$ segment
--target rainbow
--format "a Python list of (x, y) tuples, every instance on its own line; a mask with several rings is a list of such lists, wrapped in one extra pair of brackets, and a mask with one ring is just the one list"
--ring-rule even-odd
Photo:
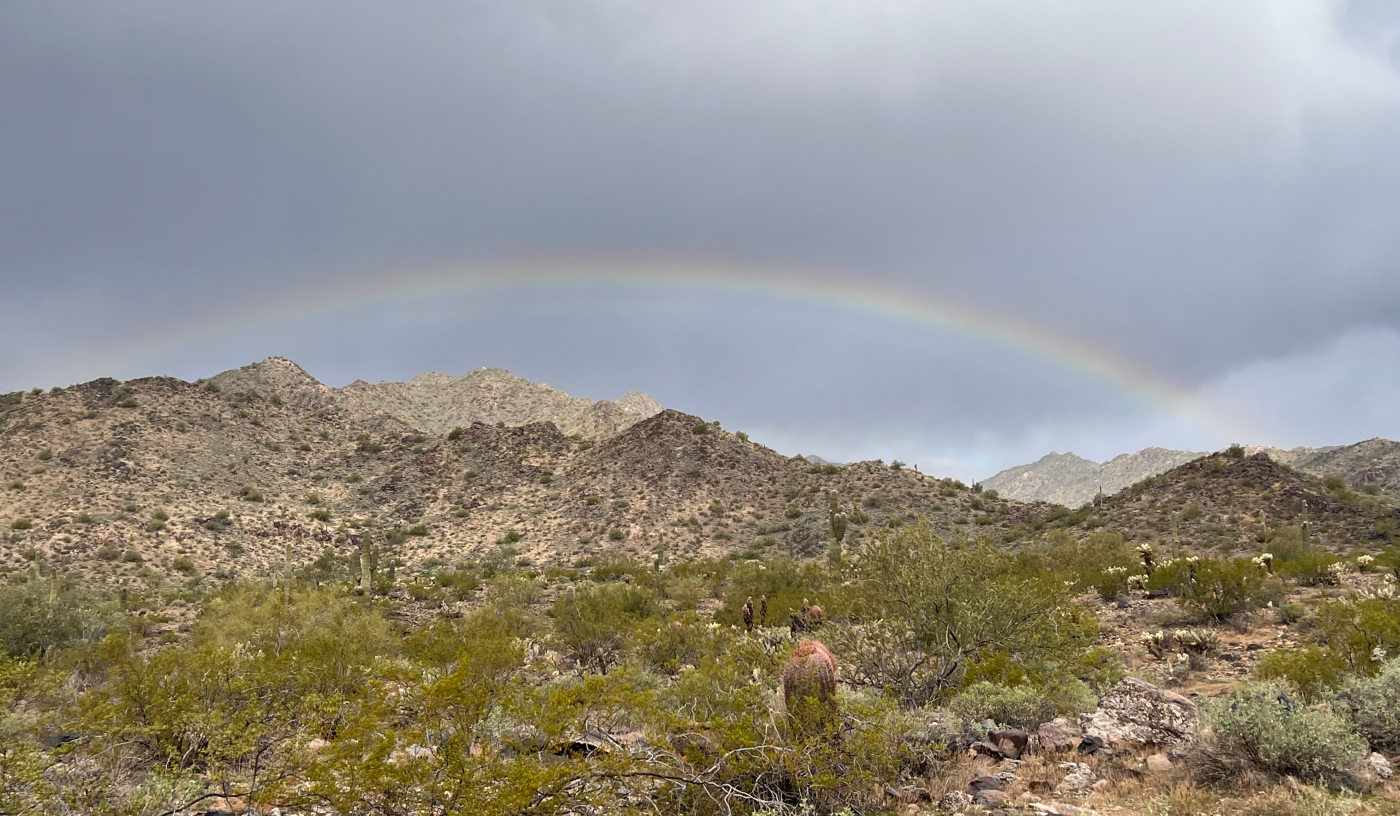
[(933, 328), (1000, 347), (1099, 383), (1157, 409), (1180, 413), (1233, 438), (1246, 430), (1237, 420), (1196, 396), (1192, 390), (1122, 356), (1021, 317), (1012, 317), (907, 286), (865, 279), (858, 282), (815, 271), (669, 259), (604, 259), (484, 263), (457, 263), (377, 275), (349, 276), (263, 300), (234, 303), (181, 324), (167, 325), (119, 348), (119, 357), (126, 361), (164, 350), (173, 342), (187, 343), (353, 311), (367, 306), (437, 296), (498, 292), (620, 290), (744, 296), (833, 309), (906, 324)]

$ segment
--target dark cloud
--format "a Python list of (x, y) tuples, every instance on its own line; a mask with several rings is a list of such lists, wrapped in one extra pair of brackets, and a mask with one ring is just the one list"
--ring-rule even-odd
[[(5, 3), (0, 18), (0, 389), (94, 376), (82, 353), (261, 292), (314, 291), (337, 280), (437, 261), (622, 252), (728, 259), (900, 283), (1038, 320), (1222, 397), (1231, 383), (1273, 364), (1318, 365), (1318, 354), (1356, 331), (1400, 333), (1400, 36), (1400, 4), (1312, 0), (1136, 6), (1110, 2), (993, 2), (964, 6), (921, 3), (420, 3)], [(426, 318), (385, 318), (374, 342), (350, 343), (345, 327), (321, 318), (182, 348), (179, 336), (116, 375), (167, 363), (195, 375), (271, 352), (313, 357), (327, 380), (502, 364), (591, 397), (644, 387), (681, 406), (769, 426), (777, 433), (860, 449), (850, 429), (939, 450), (1044, 442), (1048, 428), (1113, 429), (1112, 440), (1134, 440), (1156, 413), (1051, 367), (967, 340), (767, 302), (647, 300), (567, 305), (528, 293)], [(1300, 414), (1287, 432), (1304, 439), (1317, 422)], [(1356, 435), (1384, 432), (1383, 412)], [(1182, 444), (1216, 440), (1182, 430)]]

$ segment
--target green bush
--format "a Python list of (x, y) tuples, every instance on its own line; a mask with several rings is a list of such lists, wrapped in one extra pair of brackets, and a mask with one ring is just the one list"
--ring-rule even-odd
[(424, 523), (411, 526), (407, 531), (407, 534), (411, 536), (420, 537), (427, 536), (429, 532), (427, 527)]
[(1312, 701), (1319, 699), (1324, 691), (1337, 687), (1347, 675), (1346, 662), (1332, 650), (1318, 647), (1310, 647), (1303, 649), (1283, 649), (1271, 651), (1260, 659), (1255, 668), (1256, 676), (1262, 680), (1282, 680), (1307, 700)]
[(621, 658), (623, 647), (630, 632), (637, 622), (653, 617), (659, 612), (655, 596), (643, 588), (617, 584), (608, 584), (567, 593), (556, 601), (553, 608), (555, 638), (569, 655), (583, 668), (604, 674)]
[(179, 556), (171, 562), (171, 568), (178, 572), (188, 575), (192, 575), (196, 572), (196, 568), (192, 560), (187, 556)]
[(983, 681), (968, 686), (950, 700), (949, 707), (961, 718), (974, 722), (980, 722), (989, 719), (1000, 725), (1026, 729), (1033, 729), (1057, 716), (1056, 706), (1038, 689), (1030, 685), (1007, 686)]
[(1344, 687), (1333, 702), (1334, 709), (1347, 719), (1368, 742), (1373, 750), (1394, 753), (1400, 750), (1400, 658), (1385, 664), (1376, 676), (1368, 678), (1355, 678)]
[(21, 517), (13, 520), (10, 526), (12, 530), (22, 531), (31, 529), (32, 525), (32, 521), (26, 517)]
[(1017, 561), (985, 540), (944, 540), (934, 534), (927, 521), (919, 521), (866, 539), (857, 551), (857, 578), (842, 595), (860, 625), (841, 626), (840, 653), (850, 681), (884, 690), (909, 705), (921, 705), (946, 696), (962, 686), (969, 670), (998, 655), (1008, 655), (1036, 681), (1056, 675), (1077, 660), (1091, 645), (1098, 627), (1092, 617), (1071, 603), (1065, 585), (1055, 574), (1017, 571)]
[(1178, 604), (1199, 617), (1220, 620), (1230, 616), (1255, 610), (1281, 597), (1281, 592), (1275, 581), (1247, 559), (1228, 560), (1207, 558), (1199, 560), (1195, 565), (1194, 575), (1186, 590), (1178, 599)]
[(1400, 597), (1377, 596), (1325, 601), (1317, 606), (1313, 634), (1317, 640), (1339, 655), (1352, 673), (1360, 675), (1373, 675), (1388, 657), (1400, 655)]
[(1279, 777), (1293, 776), (1304, 782), (1336, 782), (1346, 779), (1348, 768), (1366, 753), (1366, 740), (1353, 731), (1349, 722), (1324, 705), (1307, 706), (1280, 683), (1263, 683), (1244, 687), (1219, 700), (1208, 710), (1207, 719), (1210, 729), (1198, 744), (1196, 758), (1206, 778), (1235, 779), (1251, 770)]

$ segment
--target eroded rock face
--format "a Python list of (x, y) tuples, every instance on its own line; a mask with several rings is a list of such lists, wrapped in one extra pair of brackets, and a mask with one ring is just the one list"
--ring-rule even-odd
[(1173, 747), (1192, 738), (1199, 719), (1199, 709), (1192, 701), (1176, 693), (1164, 690), (1135, 678), (1126, 678), (1101, 699), (1098, 710), (1091, 715), (1081, 715), (1081, 728), (1086, 735), (1101, 738), (1107, 745), (1149, 745)]

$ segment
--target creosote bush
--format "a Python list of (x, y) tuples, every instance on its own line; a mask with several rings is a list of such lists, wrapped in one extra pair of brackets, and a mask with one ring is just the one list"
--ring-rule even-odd
[(1195, 761), (1203, 777), (1226, 780), (1253, 771), (1279, 777), (1291, 776), (1306, 782), (1338, 783), (1346, 779), (1348, 769), (1366, 753), (1366, 740), (1353, 731), (1349, 723), (1324, 704), (1308, 705), (1279, 683), (1262, 683), (1244, 687), (1222, 698), (1209, 708), (1207, 718), (1211, 728), (1197, 745)]

